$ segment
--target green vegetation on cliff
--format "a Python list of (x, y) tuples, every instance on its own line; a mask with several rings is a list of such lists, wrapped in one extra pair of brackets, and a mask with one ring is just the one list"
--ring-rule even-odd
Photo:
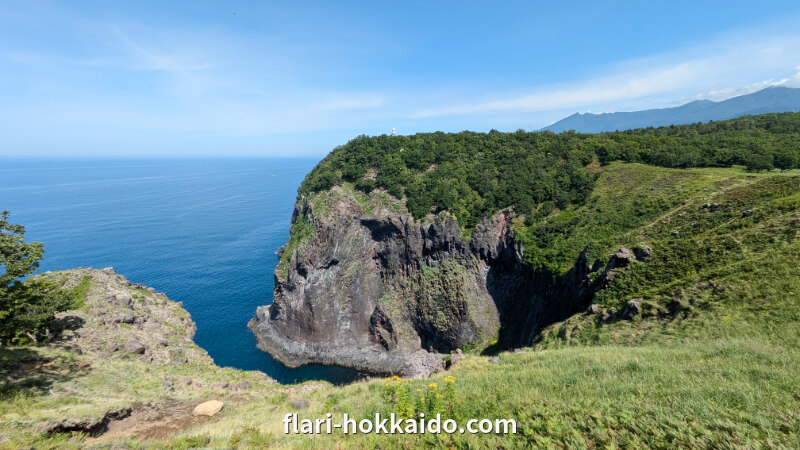
[[(172, 366), (43, 346), (0, 349), (3, 383), (0, 411), (0, 447), (82, 447), (93, 445), (144, 447), (410, 448), (415, 447), (464, 448), (792, 448), (800, 441), (800, 373), (800, 179), (800, 170), (761, 171), (758, 162), (767, 159), (778, 169), (796, 168), (800, 114), (781, 114), (745, 118), (726, 122), (598, 135), (503, 133), (360, 138), (336, 150), (310, 174), (300, 191), (316, 215), (330, 214), (340, 195), (356, 195), (360, 205), (383, 209), (380, 188), (406, 200), (410, 211), (424, 193), (431, 194), (430, 210), (449, 210), (466, 226), (496, 209), (517, 204), (510, 184), (521, 185), (519, 195), (530, 193), (530, 211), (515, 222), (516, 240), (524, 244), (524, 259), (555, 277), (568, 271), (582, 253), (588, 262), (596, 312), (581, 313), (542, 329), (531, 348), (494, 354), (470, 352), (448, 372), (408, 383), (409, 399), (388, 397), (384, 379), (364, 380), (341, 388), (320, 382), (288, 387), (273, 386), (254, 374), (193, 362)], [(517, 435), (342, 435), (285, 435), (281, 421), (287, 413), (297, 412), (301, 419), (339, 418), (345, 413), (358, 420), (382, 413), (438, 409), (458, 419), (516, 419)], [(93, 438), (84, 433), (38, 433), (36, 423), (63, 418), (102, 416), (108, 407), (121, 407), (145, 400), (143, 422), (165, 422), (158, 432), (107, 433)], [(443, 265), (441, 271), (420, 269), (432, 297), (418, 312), (430, 323), (444, 322), (459, 309), (458, 269)], [(222, 397), (226, 404), (221, 413), (208, 420), (186, 419), (194, 402)], [(311, 236), (313, 224), (299, 215), (281, 264), (288, 264), (293, 248)], [(92, 318), (104, 303), (105, 294), (92, 283), (84, 310), (68, 313)], [(254, 388), (246, 394), (208, 386), (222, 380), (253, 382)], [(498, 172), (482, 192), (471, 186), (473, 171)], [(626, 265), (611, 264), (620, 245), (641, 252)], [(486, 157), (514, 160), (521, 150), (531, 165), (475, 163)], [(508, 145), (530, 138), (532, 142), (561, 142), (560, 150)], [(437, 407), (428, 393), (445, 386), (444, 375), (455, 377)], [(396, 183), (380, 169), (391, 160), (398, 164)], [(640, 312), (625, 318), (623, 312), (628, 301), (639, 302)], [(535, 197), (534, 172), (546, 180), (540, 197)], [(519, 174), (500, 190), (501, 175), (519, 169)], [(486, 147), (457, 150), (454, 143), (470, 141)], [(405, 155), (416, 145), (418, 157), (433, 158), (414, 163)], [(413, 183), (429, 183), (433, 189), (414, 193)], [(82, 290), (83, 272), (74, 274), (75, 292)], [(349, 173), (361, 157), (363, 172)], [(296, 399), (308, 400), (308, 408), (297, 408)], [(202, 383), (180, 384), (182, 376)], [(117, 332), (138, 332), (120, 324)], [(387, 300), (386, 309), (403, 306)], [(325, 191), (327, 183), (342, 187)]]
[(406, 198), (408, 208), (416, 218), (442, 210), (451, 211), (465, 228), (471, 228), (485, 216), (514, 205), (517, 212), (535, 219), (549, 214), (555, 209), (583, 203), (591, 192), (595, 176), (584, 167), (595, 159), (604, 165), (614, 161), (634, 162), (673, 168), (746, 166), (750, 171), (800, 168), (800, 112), (745, 117), (728, 121), (600, 134), (554, 133), (549, 132), (481, 133), (465, 132), (454, 134), (438, 133), (396, 136), (359, 137), (335, 149), (311, 171), (300, 188), (301, 195), (328, 189), (345, 181), (354, 182), (357, 188), (366, 191), (379, 186), (398, 198)]

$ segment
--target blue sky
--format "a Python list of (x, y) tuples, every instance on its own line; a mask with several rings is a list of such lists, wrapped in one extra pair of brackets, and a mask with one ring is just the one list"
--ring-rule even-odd
[(359, 2), (146, 2), (3, 0), (0, 4), (0, 156), (64, 157), (107, 156), (320, 156), (358, 134), (386, 134), (395, 126), (401, 134), (435, 131), (538, 129), (573, 112), (602, 112), (673, 106), (698, 98), (719, 100), (776, 84), (800, 86), (800, 3), (794, 1), (547, 2)]

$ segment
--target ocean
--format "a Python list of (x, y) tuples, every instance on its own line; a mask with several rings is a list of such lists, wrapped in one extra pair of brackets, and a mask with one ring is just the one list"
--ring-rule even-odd
[(129, 160), (99, 159), (94, 160), (0, 160), (0, 210), (10, 210), (10, 222), (26, 226), (26, 241), (43, 241), (45, 253), (39, 272), (84, 267), (102, 268), (112, 266), (131, 281), (153, 287), (175, 301), (181, 301), (199, 327), (194, 341), (207, 351), (218, 365), (250, 370), (260, 370), (282, 383), (321, 379), (337, 383), (349, 382), (359, 375), (353, 370), (312, 364), (291, 370), (256, 347), (256, 339), (246, 325), (258, 306), (272, 303), (273, 272), (278, 260), (276, 250), (288, 240), (291, 214), (299, 185), (318, 159), (281, 159)]

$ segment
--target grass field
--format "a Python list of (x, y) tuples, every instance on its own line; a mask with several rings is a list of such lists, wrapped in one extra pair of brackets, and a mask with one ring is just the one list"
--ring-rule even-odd
[[(60, 358), (58, 366), (66, 371), (87, 359), (95, 370), (50, 380), (55, 396), (42, 392), (19, 392), (0, 401), (0, 447), (80, 447), (96, 443), (84, 435), (38, 437), (30, 425), (46, 415), (98, 412), (97, 404), (119, 405), (138, 399), (159, 402), (170, 394), (188, 402), (220, 397), (229, 402), (219, 415), (158, 439), (144, 440), (132, 436), (112, 442), (133, 447), (407, 448), (421, 446), (448, 448), (730, 448), (797, 447), (800, 440), (800, 284), (800, 175), (796, 172), (754, 174), (735, 169), (665, 169), (633, 164), (614, 164), (604, 169), (589, 202), (573, 210), (554, 211), (547, 219), (519, 226), (527, 246), (554, 270), (564, 271), (588, 245), (597, 260), (604, 263), (619, 245), (652, 247), (651, 258), (620, 271), (610, 287), (597, 291), (598, 314), (579, 314), (545, 329), (531, 348), (501, 353), (496, 364), (488, 356), (471, 352), (450, 371), (407, 383), (413, 409), (423, 395), (442, 394), (442, 410), (458, 420), (512, 418), (518, 422), (515, 435), (284, 435), (282, 419), (286, 413), (297, 412), (302, 419), (347, 413), (359, 419), (398, 411), (402, 405), (387, 398), (387, 383), (382, 377), (339, 387), (320, 382), (288, 387), (264, 386), (241, 398), (232, 393), (192, 389), (165, 395), (160, 384), (169, 367), (145, 371), (133, 361), (99, 361), (48, 348), (0, 349), (4, 367), (25, 352), (38, 352), (50, 358)], [(618, 313), (630, 299), (641, 299), (643, 313), (630, 320), (622, 320)], [(291, 401), (308, 399), (309, 409), (296, 410)], [(447, 395), (445, 376), (454, 376), (452, 397)], [(600, 264), (592, 276), (603, 276)], [(538, 248), (537, 238), (549, 245)], [(190, 377), (192, 367), (183, 368)]]

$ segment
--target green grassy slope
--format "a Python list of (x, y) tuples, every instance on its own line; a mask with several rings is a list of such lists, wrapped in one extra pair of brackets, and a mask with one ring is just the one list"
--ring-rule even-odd
[[(563, 271), (588, 244), (601, 263), (622, 244), (631, 247), (645, 243), (653, 248), (651, 258), (620, 271), (614, 284), (597, 292), (601, 314), (581, 314), (546, 328), (532, 348), (499, 354), (499, 363), (491, 363), (488, 356), (471, 354), (448, 373), (408, 383), (413, 405), (430, 392), (431, 381), (443, 395), (444, 375), (455, 376), (455, 401), (441, 410), (461, 420), (472, 418), (515, 418), (519, 426), (517, 435), (388, 436), (382, 435), (284, 436), (280, 419), (291, 410), (286, 399), (257, 401), (188, 433), (208, 445), (248, 444), (248, 439), (281, 447), (407, 448), (413, 446), (481, 448), (546, 448), (647, 447), (664, 448), (797, 446), (800, 434), (800, 337), (800, 172), (752, 174), (738, 169), (670, 169), (634, 164), (613, 164), (600, 172), (596, 188), (584, 206), (556, 212), (528, 226), (519, 223), (519, 233), (531, 233), (549, 224), (556, 232), (542, 251), (542, 258)], [(385, 399), (386, 381), (378, 379), (340, 388), (327, 387), (305, 394), (311, 408), (299, 412), (301, 418), (323, 417), (326, 412), (364, 417), (401, 410), (402, 404)], [(601, 316), (632, 298), (642, 298), (643, 313), (630, 321), (614, 316), (607, 322)], [(713, 210), (700, 207), (707, 203), (720, 205)]]
[[(92, 364), (86, 375), (76, 373), (51, 383), (57, 396), (31, 390), (1, 399), (0, 414), (7, 439), (0, 447), (38, 446), (81, 447), (96, 442), (84, 436), (35, 437), (29, 425), (42, 417), (97, 408), (107, 400), (115, 405), (140, 399), (163, 403), (169, 395), (189, 403), (216, 397), (227, 398), (225, 410), (210, 420), (190, 423), (162, 436), (117, 438), (107, 442), (136, 447), (351, 448), (407, 448), (418, 446), (473, 448), (584, 448), (611, 447), (698, 448), (796, 447), (800, 439), (800, 286), (800, 172), (752, 173), (737, 169), (670, 169), (637, 164), (615, 163), (597, 170), (597, 183), (585, 202), (517, 223), (518, 236), (525, 241), (527, 256), (558, 273), (567, 270), (584, 248), (596, 265), (591, 277), (603, 278), (605, 263), (621, 244), (630, 248), (645, 244), (653, 248), (650, 258), (619, 271), (612, 285), (596, 290), (600, 314), (580, 314), (544, 329), (532, 348), (501, 353), (496, 364), (488, 356), (470, 354), (447, 373), (406, 383), (412, 409), (429, 411), (430, 404), (419, 405), (421, 396), (442, 395), (439, 410), (462, 421), (471, 418), (513, 418), (518, 422), (517, 435), (330, 435), (314, 436), (284, 435), (281, 421), (286, 413), (297, 412), (301, 418), (324, 418), (326, 413), (364, 418), (409, 408), (385, 395), (396, 383), (373, 379), (342, 387), (321, 383), (259, 389), (258, 395), (238, 398), (236, 394), (194, 388), (166, 394), (161, 384), (170, 367), (143, 369), (134, 360), (100, 360), (45, 348), (32, 350), (48, 357), (64, 359), (63, 371), (86, 360)], [(618, 314), (630, 299), (642, 299), (642, 314), (625, 321)], [(453, 401), (449, 401), (443, 376), (455, 377)], [(290, 402), (298, 397), (309, 400), (309, 409), (296, 410)], [(236, 379), (247, 375), (233, 371), (224, 376)], [(184, 375), (199, 378), (186, 366)], [(2, 358), (16, 358), (6, 350)]]

